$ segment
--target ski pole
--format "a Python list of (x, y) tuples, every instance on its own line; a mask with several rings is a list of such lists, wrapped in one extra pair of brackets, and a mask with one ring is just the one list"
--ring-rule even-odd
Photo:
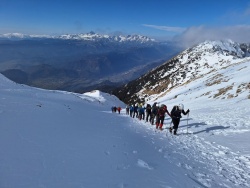
[(188, 133), (188, 124), (189, 116), (189, 112), (187, 115), (187, 135)]

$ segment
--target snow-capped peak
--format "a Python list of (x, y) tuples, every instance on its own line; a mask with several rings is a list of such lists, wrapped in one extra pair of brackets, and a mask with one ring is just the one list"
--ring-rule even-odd
[(63, 39), (67, 39), (82, 40), (95, 40), (103, 38), (108, 38), (108, 36), (106, 35), (101, 35), (97, 34), (92, 31), (91, 32), (84, 34), (66, 34), (58, 36), (58, 38)]
[(101, 35), (93, 32), (92, 30), (91, 32), (84, 34), (68, 34), (59, 36), (59, 38), (64, 39), (68, 39), (83, 40), (87, 40), (92, 41), (105, 39), (110, 41), (123, 42), (142, 42), (140, 43), (149, 42), (154, 42), (155, 40), (145, 36), (139, 35), (131, 35), (125, 36), (121, 35), (117, 36)]
[(155, 39), (152, 39), (146, 36), (138, 35), (129, 35), (125, 36), (121, 35), (117, 36), (112, 36), (104, 34), (102, 35), (92, 31), (88, 33), (72, 34), (65, 34), (57, 36), (41, 35), (29, 35), (18, 33), (14, 33), (0, 34), (0, 38), (16, 39), (20, 39), (43, 38), (51, 38), (69, 40), (76, 40), (93, 41), (106, 40), (116, 42), (137, 42), (142, 43), (151, 42), (155, 42)]
[(228, 54), (240, 57), (242, 57), (244, 56), (244, 52), (241, 50), (240, 45), (240, 44), (233, 41), (229, 39), (228, 40), (212, 41), (206, 41), (200, 44), (193, 48), (192, 49), (193, 52), (218, 52), (218, 51), (222, 53), (228, 53)]

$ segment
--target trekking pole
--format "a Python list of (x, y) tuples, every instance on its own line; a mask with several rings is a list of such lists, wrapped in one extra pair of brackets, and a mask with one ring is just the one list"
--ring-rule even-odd
[[(173, 119), (172, 121), (171, 119), (170, 125), (166, 133), (166, 137), (168, 135), (168, 131), (170, 131)], [(167, 128), (166, 127), (166, 129), (167, 129)]]
[(188, 124), (189, 116), (189, 112), (187, 115), (187, 135), (188, 133)]

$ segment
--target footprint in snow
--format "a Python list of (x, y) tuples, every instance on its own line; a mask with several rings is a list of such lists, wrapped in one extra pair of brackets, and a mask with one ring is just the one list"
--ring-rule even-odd
[(149, 166), (149, 164), (144, 161), (140, 159), (138, 159), (137, 164), (139, 167), (148, 169), (149, 170), (153, 170), (153, 167)]

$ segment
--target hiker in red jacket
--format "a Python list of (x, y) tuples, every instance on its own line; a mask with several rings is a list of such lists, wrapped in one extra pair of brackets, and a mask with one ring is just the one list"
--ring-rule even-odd
[(120, 105), (117, 109), (118, 113), (120, 114), (121, 109)]
[(166, 113), (171, 117), (170, 113), (168, 112), (167, 107), (166, 105), (162, 104), (158, 111), (158, 118), (156, 124), (156, 129), (158, 129), (158, 126), (160, 130), (163, 130), (162, 126), (163, 126), (165, 116), (165, 112)]

